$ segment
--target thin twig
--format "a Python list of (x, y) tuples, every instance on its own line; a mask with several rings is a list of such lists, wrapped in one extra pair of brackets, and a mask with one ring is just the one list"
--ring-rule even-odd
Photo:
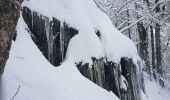
[(20, 89), (20, 85), (19, 85), (17, 90), (12, 99), (10, 100), (14, 100), (14, 99), (17, 95)]
[(16, 56), (16, 58), (21, 59), (25, 60), (24, 59), (23, 57), (22, 57)]

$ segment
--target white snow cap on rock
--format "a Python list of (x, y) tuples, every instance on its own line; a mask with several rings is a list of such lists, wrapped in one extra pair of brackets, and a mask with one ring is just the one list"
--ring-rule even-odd
[[(134, 43), (127, 37), (118, 31), (113, 25), (107, 15), (106, 15), (101, 11), (99, 10), (93, 0), (28, 0), (30, 1), (25, 1), (22, 6), (26, 6), (32, 10), (33, 11), (39, 12), (39, 14), (41, 14), (50, 18), (54, 17), (58, 19), (62, 22), (66, 22), (67, 23), (72, 27), (76, 28), (79, 32), (79, 34), (71, 39), (68, 49), (67, 54), (68, 54), (67, 59), (71, 59), (75, 61), (75, 62), (79, 62), (81, 61), (84, 63), (88, 63), (92, 64), (91, 56), (92, 57), (101, 58), (101, 57), (105, 58), (106, 57), (108, 61), (112, 61), (116, 63), (119, 63), (121, 57), (125, 57), (132, 58), (136, 64), (137, 54), (137, 50)], [(99, 30), (101, 34), (101, 40), (97, 37), (96, 33), (94, 33), (98, 30)]]

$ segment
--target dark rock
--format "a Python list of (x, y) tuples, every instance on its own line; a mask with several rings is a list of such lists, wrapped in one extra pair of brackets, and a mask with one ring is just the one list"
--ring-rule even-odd
[(101, 38), (101, 34), (99, 30), (96, 30), (96, 34), (99, 38), (100, 40)]
[(120, 91), (119, 87), (120, 89), (119, 84), (120, 84), (119, 81), (120, 74), (119, 65), (116, 64), (112, 62), (106, 62), (104, 67), (105, 69), (105, 83), (104, 88), (108, 90), (109, 91), (111, 91), (116, 94), (119, 98), (120, 96)]
[[(133, 62), (131, 59), (126, 58), (122, 58), (120, 64), (118, 64), (111, 62), (104, 62), (104, 59), (97, 59), (93, 57), (92, 56), (93, 66), (92, 64), (91, 68), (89, 64), (86, 64), (82, 65), (82, 63), (76, 64), (78, 68), (82, 75), (89, 79), (95, 83), (109, 91), (111, 91), (115, 94), (122, 100), (141, 100), (140, 91), (142, 89), (139, 83), (140, 82), (142, 82), (141, 72), (140, 74), (139, 72), (136, 67), (137, 67)], [(121, 75), (122, 75), (125, 77), (126, 81), (127, 90), (125, 90), (120, 88), (121, 80)]]
[(165, 84), (163, 80), (161, 79), (159, 79), (159, 83), (162, 88), (165, 87)]
[(37, 12), (32, 11), (28, 8), (27, 7), (23, 7), (23, 11), (22, 15), (31, 33), (31, 36), (33, 40), (43, 54), (49, 61), (49, 62), (55, 66), (59, 66), (64, 59), (67, 49), (70, 40), (74, 35), (78, 34), (78, 30), (77, 30), (73, 28), (68, 26), (69, 25), (64, 22), (65, 23), (61, 23), (58, 19), (53, 17), (51, 21), (48, 17), (47, 17), (37, 13)]
[(126, 95), (127, 99), (125, 100), (141, 100), (141, 94), (140, 92), (141, 88), (139, 83), (141, 79), (139, 71), (137, 70), (137, 66), (133, 64), (133, 63), (132, 59), (125, 58), (121, 58), (121, 62), (122, 74), (125, 78), (127, 80), (128, 84), (127, 94), (123, 94), (122, 96)]
[(89, 68), (89, 64), (87, 63), (83, 65), (82, 66), (82, 62), (78, 63), (80, 64), (76, 64), (77, 67), (82, 75), (83, 75), (87, 78), (91, 80), (92, 80), (91, 77), (90, 71)]
[(81, 74), (85, 76), (85, 77), (89, 79), (100, 86), (103, 87), (105, 79), (104, 68), (104, 63), (103, 58), (99, 59), (97, 59), (93, 57), (92, 56), (93, 64), (94, 65), (89, 65), (88, 63), (84, 64), (81, 63), (83, 62), (81, 62), (75, 65), (78, 67), (78, 68)]

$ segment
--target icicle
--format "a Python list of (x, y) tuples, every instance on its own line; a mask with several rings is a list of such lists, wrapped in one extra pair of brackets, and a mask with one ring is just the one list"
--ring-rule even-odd
[(51, 48), (50, 52), (51, 50), (50, 55), (51, 53), (50, 57), (51, 59), (50, 60), (53, 65), (54, 65), (54, 51), (53, 46), (54, 42), (53, 29), (53, 22), (50, 22), (50, 31), (49, 29), (50, 35), (49, 33), (50, 37), (49, 35), (50, 39), (50, 50)]
[(99, 86), (103, 87), (104, 77), (103, 78), (104, 65), (102, 61), (103, 60), (98, 60), (96, 61), (97, 65), (96, 67), (98, 74), (98, 82)]
[(45, 27), (47, 39), (48, 47), (48, 59), (51, 63), (52, 62), (51, 60), (52, 46), (51, 40), (52, 42), (51, 38), (50, 27), (50, 23), (49, 18), (46, 17), (45, 20)]
[(90, 74), (90, 80), (94, 82), (93, 73), (92, 67), (89, 68)]
[(60, 26), (61, 26), (60, 29), (61, 30), (60, 35), (60, 47), (61, 61), (65, 60), (64, 59), (64, 34), (66, 34), (66, 31), (64, 29), (64, 25), (63, 24), (65, 23), (61, 23)]
[(104, 77), (104, 61), (100, 59), (99, 60), (94, 58), (93, 59), (93, 65), (90, 69), (91, 77), (92, 81), (99, 85), (99, 86), (103, 87)]

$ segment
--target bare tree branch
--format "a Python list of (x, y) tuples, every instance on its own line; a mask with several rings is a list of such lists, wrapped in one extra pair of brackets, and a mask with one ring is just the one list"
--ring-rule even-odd
[(120, 6), (117, 11), (116, 14), (121, 10), (124, 6), (125, 5), (130, 2), (134, 0), (129, 0), (127, 1)]
[(144, 19), (146, 17), (142, 17), (135, 22), (126, 27), (119, 31), (122, 32), (123, 32), (128, 29), (135, 25), (140, 21)]

